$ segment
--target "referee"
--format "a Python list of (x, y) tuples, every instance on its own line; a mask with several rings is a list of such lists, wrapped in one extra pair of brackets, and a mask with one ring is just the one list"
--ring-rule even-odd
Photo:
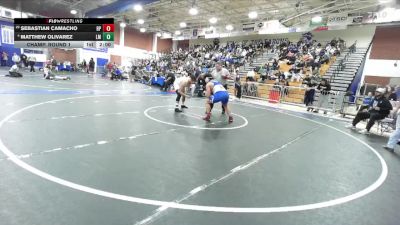
[[(215, 68), (212, 73), (213, 78), (218, 81), (218, 82), (222, 84), (223, 87), (227, 90), (228, 90), (227, 81), (230, 77), (230, 75), (229, 71), (225, 68), (222, 67), (222, 62), (217, 62)], [(222, 114), (225, 114), (225, 110), (222, 106)]]

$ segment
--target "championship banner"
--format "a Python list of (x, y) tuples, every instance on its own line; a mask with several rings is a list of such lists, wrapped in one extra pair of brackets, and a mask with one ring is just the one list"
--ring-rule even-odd
[(351, 18), (350, 18), (346, 15), (342, 14), (344, 15), (333, 15), (328, 17), (328, 20), (327, 25), (330, 26), (343, 26), (347, 25), (351, 23)]

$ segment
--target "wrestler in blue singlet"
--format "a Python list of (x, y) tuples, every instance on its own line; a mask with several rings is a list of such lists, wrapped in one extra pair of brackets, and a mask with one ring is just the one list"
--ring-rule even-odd
[(213, 84), (213, 93), (210, 97), (210, 102), (212, 103), (216, 103), (220, 102), (224, 105), (226, 105), (228, 103), (229, 99), (229, 94), (228, 92), (223, 86), (220, 82), (214, 80), (210, 82), (214, 83)]

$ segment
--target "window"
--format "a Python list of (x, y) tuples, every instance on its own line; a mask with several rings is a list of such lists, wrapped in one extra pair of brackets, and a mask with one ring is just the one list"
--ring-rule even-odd
[(14, 31), (13, 27), (9, 26), (2, 25), (1, 27), (2, 43), (7, 44), (14, 44)]

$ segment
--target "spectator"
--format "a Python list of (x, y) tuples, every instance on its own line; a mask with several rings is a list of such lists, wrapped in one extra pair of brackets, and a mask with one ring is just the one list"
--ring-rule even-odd
[(30, 72), (35, 72), (35, 68), (34, 67), (36, 62), (36, 58), (33, 56), (32, 56), (28, 58), (30, 68)]
[(258, 73), (259, 73), (261, 77), (261, 81), (263, 82), (267, 79), (267, 75), (268, 75), (270, 70), (268, 62), (267, 64), (266, 62), (263, 66), (262, 65), (258, 71)]
[(246, 81), (249, 82), (247, 81), (254, 82), (255, 82), (255, 71), (253, 70), (251, 70), (247, 72), (246, 77)]
[(399, 89), (399, 86), (396, 86), (390, 93), (388, 97), (388, 100), (391, 101), (397, 101), (397, 93)]
[(1, 66), (7, 66), (8, 56), (7, 52), (3, 51), (2, 53), (1, 60)]
[(307, 107), (307, 111), (312, 111), (313, 109), (313, 105), (315, 93), (315, 87), (316, 85), (311, 78), (312, 77), (307, 76), (306, 77), (303, 81), (304, 86), (306, 90), (305, 93), (304, 99), (304, 103), (306, 106)]
[(122, 77), (122, 72), (118, 67), (114, 69), (113, 70), (111, 74), (111, 80), (120, 80), (124, 79)]
[(82, 62), (82, 66), (83, 72), (89, 73), (88, 72), (87, 67), (87, 63), (85, 59), (84, 58)]
[(92, 57), (89, 62), (89, 75), (87, 76), (92, 76), (93, 78), (94, 74), (95, 63)]
[(279, 84), (280, 84), (281, 87), (282, 85), (283, 90), (281, 90), (284, 96), (287, 96), (288, 94), (289, 88), (289, 84), (288, 80), (281, 79)]
[[(133, 80), (136, 78), (138, 71), (137, 73), (137, 68), (136, 66), (132, 66), (132, 68), (129, 74), (129, 80), (132, 84)], [(112, 63), (108, 63), (107, 66), (108, 69), (109, 67), (111, 64)], [(108, 71), (110, 71), (109, 68)]]
[(113, 67), (113, 65), (110, 61), (107, 65), (108, 75), (111, 74)]
[(393, 114), (395, 115), (396, 121), (396, 128), (394, 132), (391, 135), (387, 143), (383, 148), (391, 152), (394, 152), (394, 148), (396, 144), (400, 138), (400, 113), (399, 108), (400, 110), (400, 105), (395, 109)]
[(175, 81), (175, 74), (171, 72), (168, 72), (166, 78), (165, 76), (165, 80), (163, 86), (161, 87), (161, 91), (167, 91), (172, 84), (173, 86), (173, 84)]
[(375, 97), (371, 103), (369, 107), (368, 111), (359, 111), (353, 121), (351, 125), (346, 126), (347, 128), (356, 129), (356, 125), (362, 120), (367, 119), (369, 119), (366, 128), (361, 131), (360, 132), (360, 133), (365, 134), (369, 134), (371, 128), (377, 120), (381, 120), (388, 116), (389, 115), (391, 110), (392, 110), (392, 106), (390, 102), (386, 99), (384, 95), (385, 93), (385, 88), (378, 88), (375, 92)]
[(368, 92), (367, 96), (363, 99), (363, 102), (361, 107), (360, 110), (362, 110), (366, 108), (368, 108), (371, 103), (373, 99), (372, 92)]
[(54, 70), (57, 70), (57, 62), (54, 56), (52, 56), (51, 59), (51, 64), (52, 68), (50, 69)]
[(302, 76), (299, 71), (296, 71), (296, 69), (291, 69), (291, 82), (297, 81), (295, 82), (300, 82), (302, 78)]
[(238, 98), (240, 99), (242, 94), (241, 86), (241, 82), (240, 78), (239, 69), (237, 69), (234, 75), (235, 79), (235, 86), (234, 95)]
[(18, 66), (20, 62), (21, 61), (20, 56), (17, 55), (17, 53), (13, 53), (12, 59), (13, 63), (14, 64)]
[(317, 87), (317, 91), (318, 89), (320, 91), (319, 100), (318, 98), (317, 109), (313, 112), (318, 113), (319, 111), (319, 109), (324, 109), (324, 114), (327, 114), (327, 110), (326, 109), (328, 108), (330, 97), (331, 86), (327, 80), (326, 79), (322, 79), (320, 83)]
[(23, 52), (20, 57), (21, 57), (21, 60), (24, 66), (24, 67), (28, 67), (28, 58)]

